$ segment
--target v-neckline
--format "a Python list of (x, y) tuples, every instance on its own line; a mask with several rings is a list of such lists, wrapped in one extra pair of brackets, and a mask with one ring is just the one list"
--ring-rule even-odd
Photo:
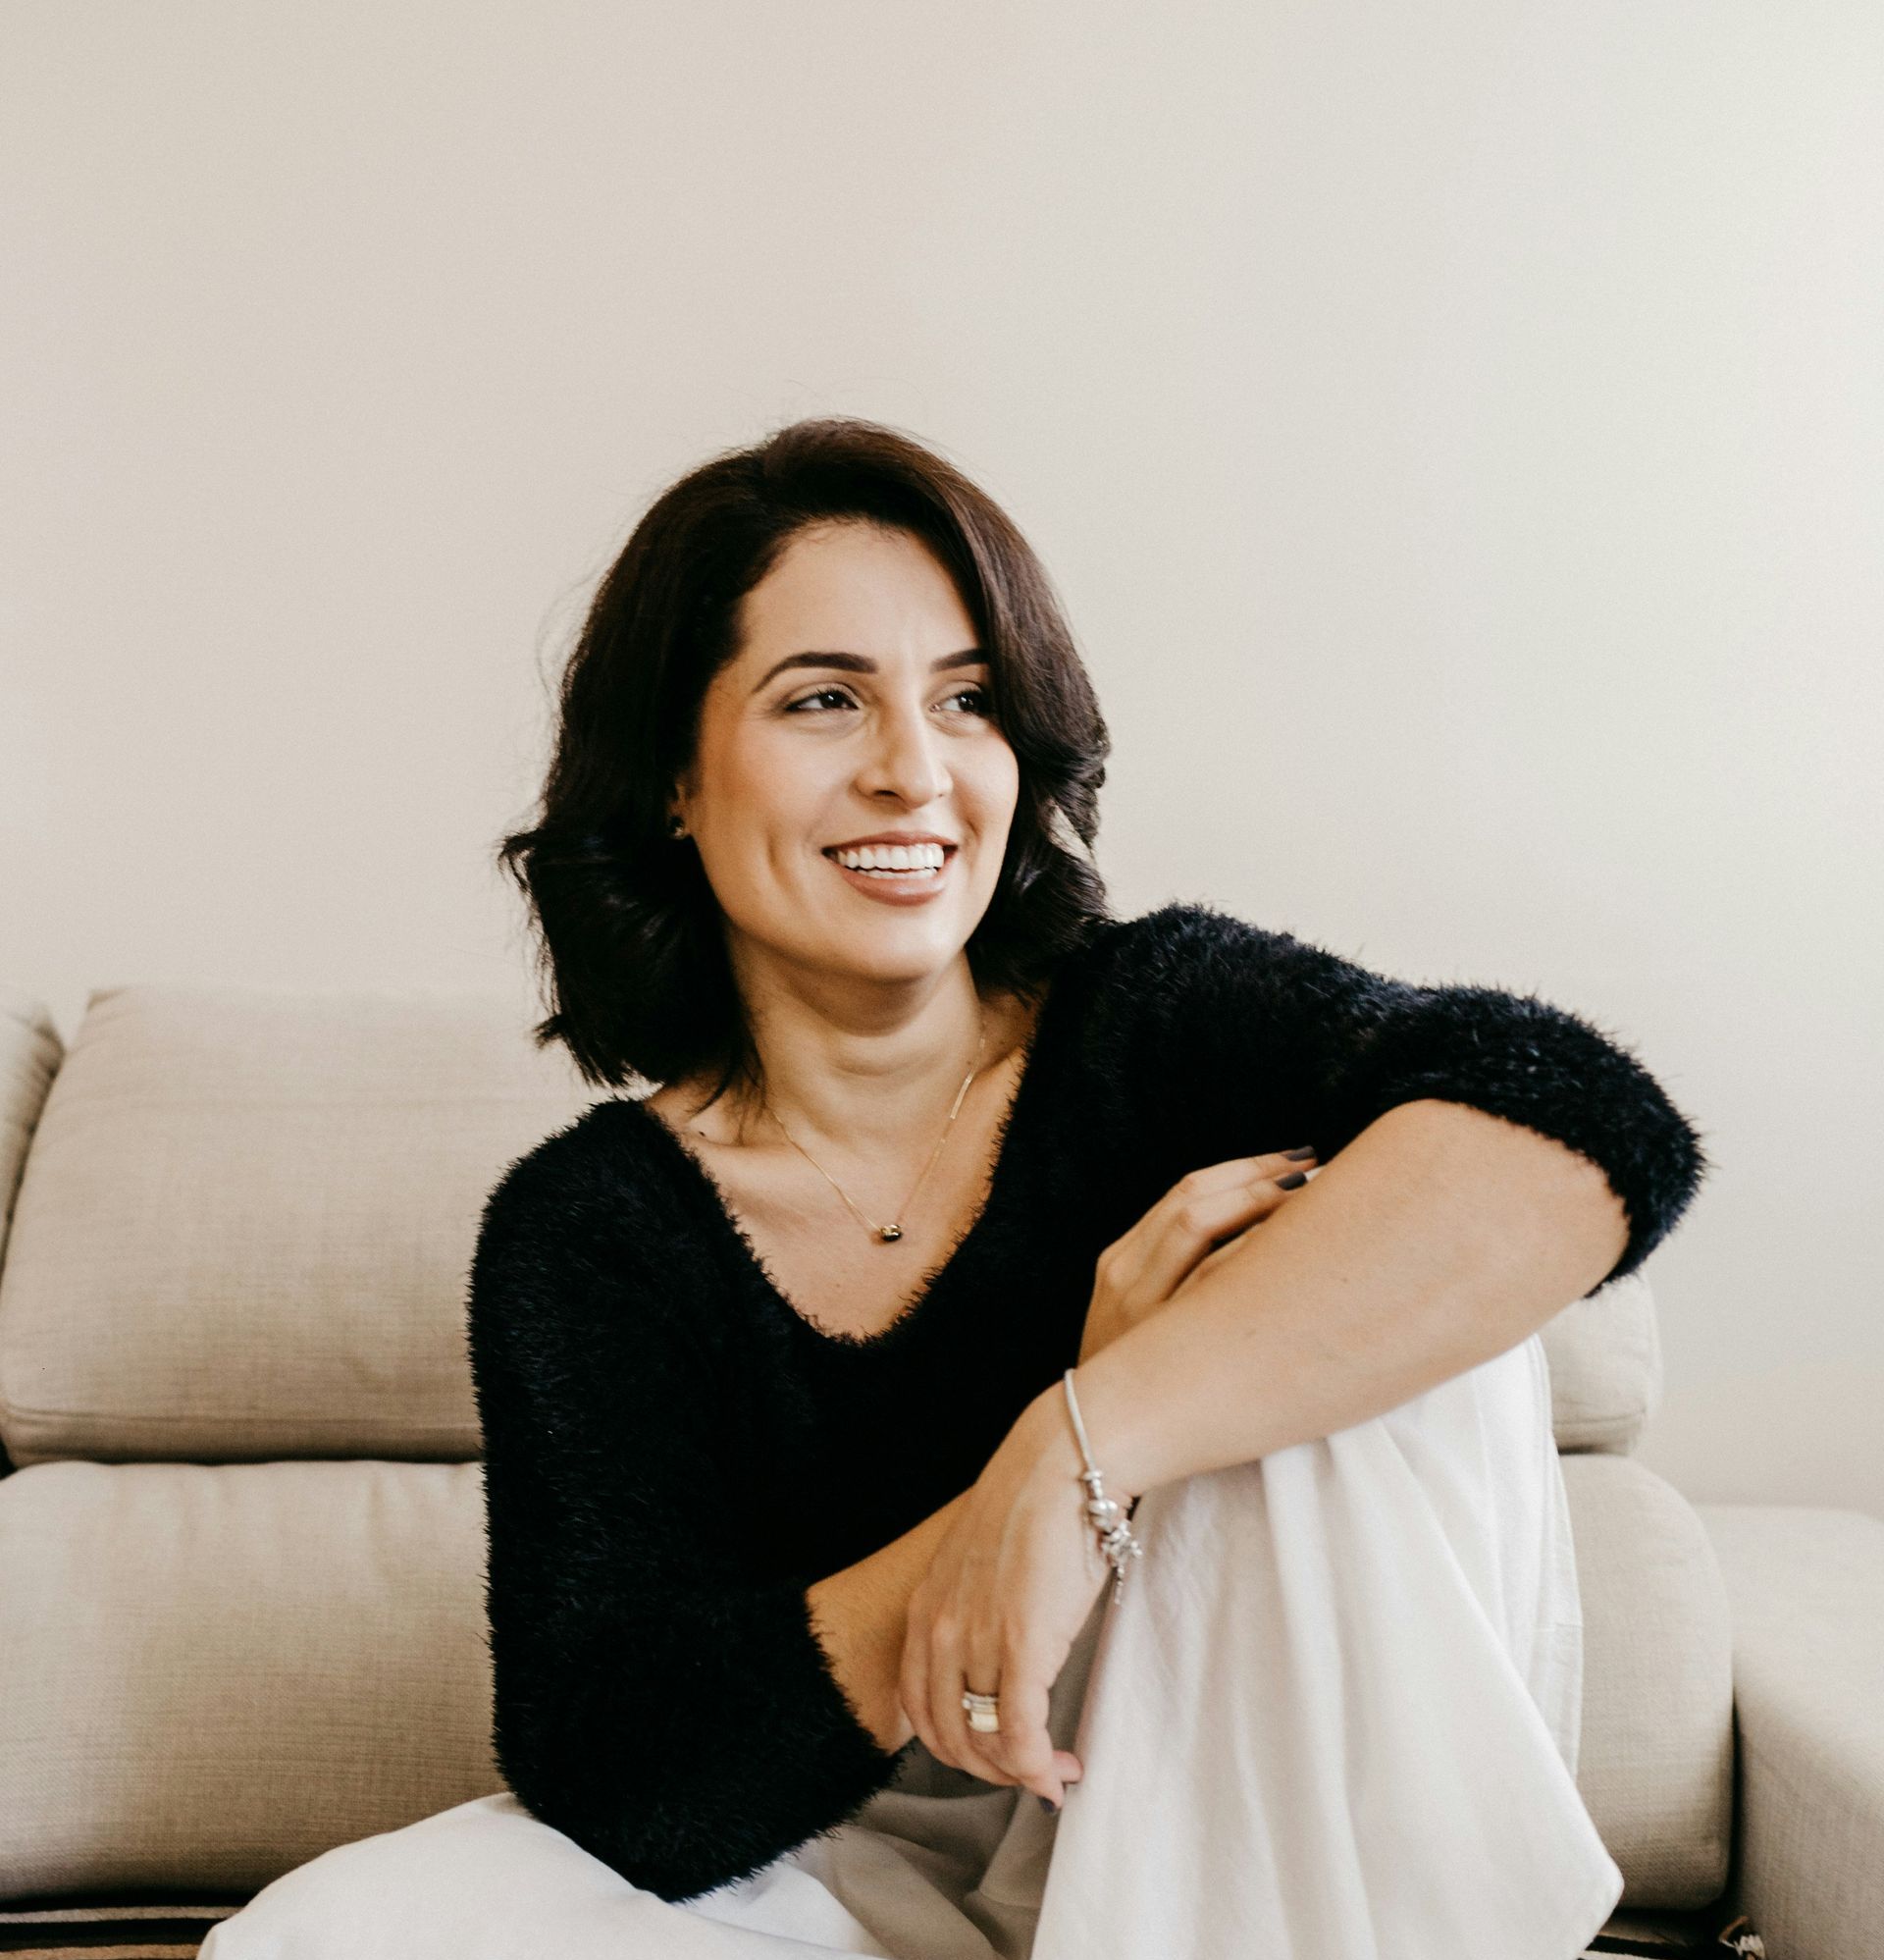
[(1037, 1097), (1044, 1033), (1067, 979), (1065, 963), (1052, 979), (1028, 1035), (1020, 1045), (1022, 1068), (994, 1134), (994, 1154), (983, 1200), (972, 1219), (941, 1259), (900, 1303), (894, 1317), (872, 1336), (847, 1335), (825, 1327), (801, 1309), (780, 1287), (708, 1167), (683, 1141), (662, 1117), (646, 1105), (647, 1097), (619, 1099), (637, 1111), (641, 1126), (663, 1138), (668, 1152), (745, 1269), (751, 1273), (767, 1301), (825, 1348), (856, 1352), (879, 1352), (905, 1337), (922, 1317), (1001, 1204), (1013, 1166), (1014, 1142), (1019, 1119)]

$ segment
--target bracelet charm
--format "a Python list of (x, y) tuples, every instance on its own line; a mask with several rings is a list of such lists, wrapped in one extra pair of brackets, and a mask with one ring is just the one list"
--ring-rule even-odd
[(1087, 1467), (1080, 1475), (1088, 1494), (1083, 1508), (1099, 1539), (1101, 1551), (1114, 1569), (1112, 1599), (1115, 1604), (1123, 1592), (1128, 1560), (1143, 1556), (1142, 1543), (1131, 1533), (1127, 1513), (1123, 1513), (1118, 1501), (1104, 1495), (1102, 1471), (1094, 1464), (1073, 1386), (1073, 1370), (1070, 1368), (1063, 1375), (1064, 1393), (1080, 1451)]

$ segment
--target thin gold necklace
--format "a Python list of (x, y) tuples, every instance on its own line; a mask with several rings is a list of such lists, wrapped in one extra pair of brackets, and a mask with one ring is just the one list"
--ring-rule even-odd
[[(765, 1108), (792, 1143), (832, 1186), (849, 1208), (879, 1243), (893, 1243), (904, 1237), (901, 1223), (877, 1224), (866, 1217), (831, 1176), (791, 1134), (761, 1088), (761, 1099)], [(981, 1033), (973, 1064), (957, 1094), (936, 1146), (905, 1200), (902, 1209), (906, 1217), (917, 1191), (943, 1148), (968, 1089), (975, 1076), (986, 1041), (986, 1008), (981, 1007)]]

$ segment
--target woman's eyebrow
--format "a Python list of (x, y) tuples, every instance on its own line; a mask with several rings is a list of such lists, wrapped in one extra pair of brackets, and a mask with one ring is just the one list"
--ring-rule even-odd
[[(878, 670), (876, 662), (867, 657), (844, 651), (807, 651), (788, 656), (774, 664), (755, 685), (754, 692), (763, 688), (780, 672), (797, 667), (831, 667), (861, 673), (873, 673)], [(969, 648), (940, 657), (931, 663), (931, 670), (938, 672), (955, 667), (983, 662), (986, 657), (979, 648)]]

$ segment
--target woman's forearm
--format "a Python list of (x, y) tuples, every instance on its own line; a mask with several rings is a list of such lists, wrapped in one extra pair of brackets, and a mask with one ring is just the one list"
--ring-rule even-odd
[(886, 1547), (808, 1587), (813, 1630), (853, 1710), (882, 1747), (892, 1753), (902, 1748), (916, 1733), (900, 1703), (900, 1678), (910, 1597), (927, 1570), (936, 1547), (968, 1495), (964, 1492)]
[(1094, 1455), (1111, 1494), (1132, 1497), (1160, 1484), (1239, 1462), (1368, 1420), (1513, 1348), (1599, 1282), (1627, 1245), (1627, 1216), (1598, 1166), (1552, 1139), (1465, 1105), (1423, 1099), (1386, 1111), (1276, 1212), (1252, 1227), (1168, 1304), (1079, 1365), (1074, 1382)]

